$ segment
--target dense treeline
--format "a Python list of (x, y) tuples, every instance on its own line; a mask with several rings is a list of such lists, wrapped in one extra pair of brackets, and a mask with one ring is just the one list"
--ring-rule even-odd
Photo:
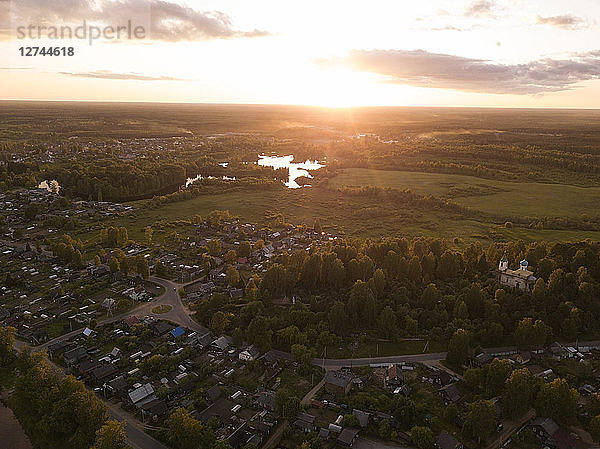
[(147, 203), (154, 208), (159, 207), (164, 204), (172, 203), (189, 200), (204, 195), (211, 195), (237, 191), (259, 191), (283, 189), (281, 182), (270, 179), (245, 178), (237, 180), (205, 179), (198, 179), (190, 186), (186, 188), (181, 188), (175, 192), (165, 195), (155, 196)]
[[(465, 331), (464, 342), (454, 337), (454, 344), (468, 348), (456, 353), (466, 353), (478, 345), (497, 346), (502, 343), (533, 341), (538, 328), (543, 329), (542, 345), (557, 337), (572, 341), (579, 337), (595, 335), (600, 329), (600, 244), (587, 242), (572, 244), (523, 243), (493, 244), (486, 250), (474, 243), (462, 250), (454, 249), (445, 241), (419, 238), (414, 240), (394, 239), (332, 243), (321, 249), (301, 250), (278, 257), (261, 277), (255, 276), (248, 280), (245, 290), (248, 303), (241, 310), (226, 297), (218, 294), (196, 305), (198, 318), (207, 324), (219, 322), (219, 329), (236, 334), (266, 349), (274, 345), (288, 350), (295, 344), (317, 349), (362, 335), (390, 339), (406, 336), (427, 336), (434, 340), (448, 341), (459, 329)], [(531, 294), (499, 286), (494, 270), (505, 251), (515, 266), (524, 258), (528, 259), (538, 279)], [(284, 297), (301, 299), (285, 309), (272, 306)], [(520, 321), (531, 318), (532, 332)]]

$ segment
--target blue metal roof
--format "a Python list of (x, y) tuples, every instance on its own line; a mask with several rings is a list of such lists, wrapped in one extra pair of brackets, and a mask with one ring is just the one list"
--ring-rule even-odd
[(185, 334), (185, 331), (180, 327), (178, 327), (170, 331), (171, 335), (175, 338), (176, 338)]

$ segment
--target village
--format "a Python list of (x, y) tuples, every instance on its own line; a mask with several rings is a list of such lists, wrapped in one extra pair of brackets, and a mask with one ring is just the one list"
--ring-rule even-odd
[[(414, 436), (423, 429), (431, 433), (431, 444), (440, 449), (456, 449), (479, 446), (463, 434), (471, 403), (482, 396), (469, 378), (468, 370), (483, 370), (503, 359), (511, 366), (506, 375), (524, 368), (544, 385), (563, 377), (580, 393), (577, 408), (579, 422), (588, 422), (593, 414), (589, 410), (600, 384), (600, 342), (558, 343), (525, 351), (512, 347), (479, 350), (464, 364), (462, 373), (444, 363), (444, 354), (424, 353), (384, 357), (333, 359), (302, 356), (276, 348), (261, 350), (260, 345), (210, 329), (192, 319), (194, 312), (216, 298), (226, 298), (230, 310), (243, 307), (248, 292), (243, 288), (255, 274), (263, 275), (279, 257), (297, 250), (312, 250), (335, 243), (341, 236), (303, 226), (283, 224), (274, 230), (243, 222), (222, 212), (186, 224), (164, 243), (126, 241), (121, 248), (102, 250), (95, 259), (76, 265), (62, 261), (45, 243), (60, 231), (51, 225), (35, 226), (32, 222), (49, 224), (57, 216), (87, 222), (97, 216), (107, 219), (129, 213), (131, 208), (117, 203), (90, 201), (65, 202), (46, 188), (17, 191), (0, 196), (5, 225), (0, 245), (0, 256), (8, 281), (1, 287), (0, 324), (16, 328), (19, 339), (32, 346), (46, 349), (51, 360), (87, 384), (101, 399), (118, 406), (158, 439), (168, 417), (182, 407), (196, 420), (213, 429), (219, 440), (227, 441), (232, 448), (258, 447), (294, 449), (308, 440), (311, 447), (353, 447), (357, 448), (430, 447)], [(520, 447), (524, 440), (555, 449), (596, 448), (583, 428), (560, 426), (550, 418), (536, 417), (532, 409), (515, 419), (506, 417), (499, 393), (490, 400), (494, 406), (494, 434), (488, 447)], [(499, 284), (529, 292), (535, 279), (524, 259), (519, 270), (509, 270), (505, 255), (498, 268)], [(115, 259), (119, 256), (146, 262), (150, 276), (115, 269)], [(303, 298), (283, 296), (275, 303), (279, 308), (300, 305)], [(44, 208), (44, 216), (34, 209), (30, 216), (17, 212), (32, 203)]]

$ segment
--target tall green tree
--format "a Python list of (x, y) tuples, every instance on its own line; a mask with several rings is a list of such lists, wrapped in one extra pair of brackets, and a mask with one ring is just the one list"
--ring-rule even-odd
[(91, 449), (132, 449), (128, 443), (125, 431), (125, 422), (121, 422), (113, 420), (108, 420), (96, 433), (96, 439)]

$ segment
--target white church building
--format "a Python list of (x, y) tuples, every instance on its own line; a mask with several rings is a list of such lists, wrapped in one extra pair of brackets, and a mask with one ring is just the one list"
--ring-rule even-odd
[(498, 270), (499, 274), (499, 281), (501, 285), (519, 289), (526, 292), (531, 292), (532, 289), (537, 279), (534, 275), (533, 271), (530, 270), (527, 260), (522, 260), (520, 263), (520, 268), (517, 270), (513, 270), (509, 268), (509, 262), (506, 253), (505, 253), (500, 261)]

